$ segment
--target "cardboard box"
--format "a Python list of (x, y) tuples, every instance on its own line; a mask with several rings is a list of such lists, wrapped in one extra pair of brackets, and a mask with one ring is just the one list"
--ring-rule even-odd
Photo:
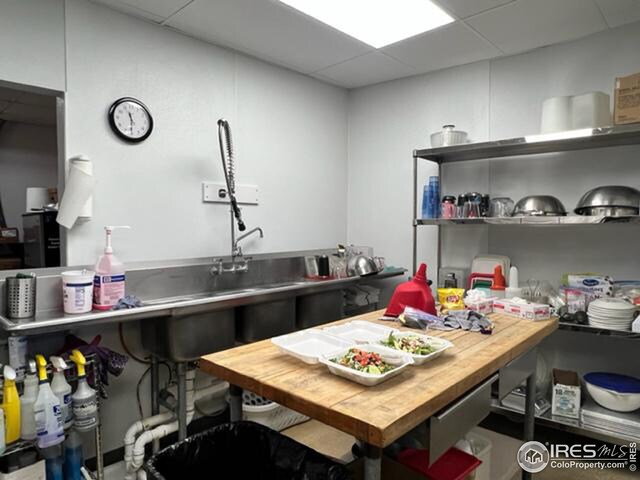
[(488, 314), (493, 313), (494, 309), (493, 310), (494, 299), (492, 298), (476, 301), (471, 301), (465, 300), (464, 302), (466, 307), (471, 310), (483, 314)]
[(627, 76), (616, 78), (614, 97), (614, 125), (620, 125), (640, 122), (640, 73)]
[(535, 321), (540, 320), (545, 320), (551, 317), (550, 305), (533, 303), (520, 303), (505, 299), (496, 299), (493, 304), (493, 309), (494, 313), (504, 313), (504, 314), (516, 316), (523, 319)]
[(581, 400), (581, 393), (580, 380), (576, 372), (556, 369), (553, 369), (552, 408), (552, 414), (577, 419), (580, 417)]

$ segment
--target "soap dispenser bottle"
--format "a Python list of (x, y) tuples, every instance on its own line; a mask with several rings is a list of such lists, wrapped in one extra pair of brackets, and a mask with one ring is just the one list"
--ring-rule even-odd
[(60, 357), (56, 356), (52, 356), (50, 360), (54, 370), (53, 378), (51, 382), (51, 389), (59, 400), (61, 407), (61, 416), (63, 421), (63, 425), (65, 430), (69, 429), (73, 423), (73, 414), (71, 406), (71, 398), (72, 388), (66, 380), (64, 371), (67, 367), (66, 362)]
[(36, 431), (34, 411), (34, 407), (39, 391), (36, 363), (34, 360), (29, 360), (28, 367), (24, 382), (24, 390), (21, 399), (21, 439), (29, 441), (36, 439)]
[(93, 307), (98, 310), (110, 310), (119, 300), (125, 296), (125, 268), (123, 263), (115, 257), (113, 253), (112, 240), (112, 231), (119, 229), (129, 229), (129, 226), (104, 226), (106, 241), (103, 255), (100, 256), (95, 266)]
[(86, 374), (85, 370), (86, 360), (82, 353), (77, 349), (72, 351), (70, 358), (77, 366), (77, 370), (78, 382), (76, 391), (72, 394), (72, 404), (74, 420), (74, 428), (80, 432), (87, 432), (95, 429), (99, 422), (96, 391), (89, 386), (86, 378)]
[(39, 392), (34, 407), (34, 412), (37, 436), (37, 444), (40, 449), (44, 449), (60, 444), (64, 439), (64, 434), (60, 402), (53, 392), (49, 383), (46, 368), (46, 359), (41, 355), (36, 355), (36, 361), (38, 369), (39, 385)]
[(8, 445), (14, 442), (20, 438), (20, 430), (21, 422), (20, 415), (21, 411), (20, 406), (20, 401), (16, 385), (16, 372), (10, 365), (5, 365), (3, 369), (4, 379), (2, 407), (5, 417), (5, 444)]

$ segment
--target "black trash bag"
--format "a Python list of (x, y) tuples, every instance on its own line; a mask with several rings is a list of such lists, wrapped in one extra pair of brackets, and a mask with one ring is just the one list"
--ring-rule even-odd
[(309, 448), (275, 431), (256, 423), (244, 421), (224, 424), (188, 438), (181, 442), (164, 449), (152, 457), (144, 466), (149, 478), (157, 480), (211, 480), (234, 479), (269, 480), (347, 480), (351, 478), (347, 469)]

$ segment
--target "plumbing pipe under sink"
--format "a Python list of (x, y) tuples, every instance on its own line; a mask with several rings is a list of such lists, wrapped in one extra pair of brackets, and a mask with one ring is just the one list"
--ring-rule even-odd
[[(129, 445), (129, 453), (127, 456), (127, 439), (130, 444), (130, 438), (125, 438), (125, 457), (126, 469), (125, 480), (134, 480), (137, 478), (146, 478), (146, 475), (139, 473), (144, 461), (146, 445), (150, 443), (154, 440), (162, 438), (178, 431), (180, 427), (178, 420), (171, 420), (176, 418), (175, 414), (171, 412), (166, 416), (162, 414), (135, 423), (128, 431), (126, 435), (134, 436), (139, 426), (144, 426), (146, 422), (150, 428), (156, 426), (151, 430), (145, 430), (138, 436), (134, 443), (132, 449)], [(195, 386), (195, 369), (191, 369), (186, 372), (186, 423), (187, 425), (192, 421), (195, 410), (194, 406), (195, 398), (194, 388)], [(163, 423), (163, 422), (171, 421), (171, 423)]]

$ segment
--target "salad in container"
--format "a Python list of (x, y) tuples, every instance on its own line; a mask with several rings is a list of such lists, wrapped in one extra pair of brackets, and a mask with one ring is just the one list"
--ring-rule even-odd
[(416, 365), (420, 365), (428, 361), (439, 357), (444, 351), (453, 346), (451, 342), (445, 339), (411, 332), (391, 332), (385, 339), (380, 341), (381, 345), (388, 349), (402, 352), (411, 356), (412, 359)]
[(353, 345), (354, 346), (321, 356), (319, 361), (327, 366), (331, 373), (367, 386), (376, 385), (400, 373), (408, 366), (414, 363), (410, 355), (399, 351), (395, 352), (390, 349), (378, 344)]

